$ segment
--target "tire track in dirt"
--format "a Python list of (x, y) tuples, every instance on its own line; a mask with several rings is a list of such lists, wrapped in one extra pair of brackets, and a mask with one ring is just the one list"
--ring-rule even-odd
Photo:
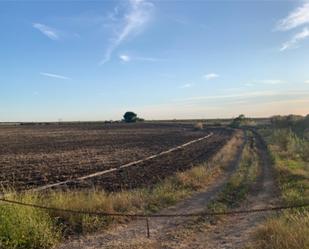
[[(249, 244), (252, 233), (258, 225), (262, 223), (271, 214), (267, 212), (263, 213), (253, 213), (230, 216), (205, 229), (200, 232), (193, 235), (189, 240), (185, 241), (179, 242), (177, 247), (170, 247), (173, 248), (179, 248), (183, 249), (187, 248), (206, 249), (233, 249), (244, 248)], [(261, 173), (258, 178), (253, 191), (247, 199), (242, 205), (241, 209), (252, 209), (266, 207), (270, 207), (278, 202), (278, 191), (275, 185), (271, 160), (265, 143), (258, 133), (253, 132), (257, 143), (257, 147), (259, 158), (259, 162)]]
[[(161, 236), (180, 225), (187, 222), (193, 218), (187, 217), (181, 217), (172, 219), (160, 218), (150, 219), (150, 229), (151, 239), (145, 239), (146, 235), (145, 220), (134, 220), (127, 224), (120, 225), (116, 225), (103, 233), (95, 235), (88, 236), (70, 241), (61, 245), (58, 249), (64, 249), (68, 248), (75, 249), (80, 249), (123, 248), (138, 248), (140, 247), (130, 246), (136, 242), (133, 241), (141, 241), (142, 244), (151, 248), (160, 248), (158, 245)], [(186, 213), (199, 212), (204, 210), (206, 206), (224, 187), (228, 179), (235, 171), (239, 163), (246, 138), (242, 137), (240, 144), (236, 144), (233, 148), (236, 156), (226, 165), (226, 170), (209, 185), (206, 191), (200, 192), (195, 194), (189, 198), (171, 207), (162, 210), (159, 214)]]

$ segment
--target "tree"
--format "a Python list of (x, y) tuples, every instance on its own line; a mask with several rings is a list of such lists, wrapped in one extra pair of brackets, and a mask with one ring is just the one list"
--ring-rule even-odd
[(127, 112), (123, 115), (123, 117), (125, 122), (129, 123), (136, 122), (138, 120), (137, 115), (136, 113), (129, 111)]
[(232, 128), (239, 128), (244, 122), (246, 118), (245, 119), (245, 115), (241, 114), (237, 117), (235, 118), (234, 118), (230, 125)]

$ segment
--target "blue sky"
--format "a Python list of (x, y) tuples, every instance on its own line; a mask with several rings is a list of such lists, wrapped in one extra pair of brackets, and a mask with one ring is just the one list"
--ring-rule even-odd
[(166, 1), (124, 0), (122, 1), (0, 1), (0, 121), (36, 121), (120, 119), (125, 111), (132, 110), (147, 119), (202, 118), (233, 117), (240, 113), (257, 117), (291, 113), (302, 114), (309, 114), (309, 1)]

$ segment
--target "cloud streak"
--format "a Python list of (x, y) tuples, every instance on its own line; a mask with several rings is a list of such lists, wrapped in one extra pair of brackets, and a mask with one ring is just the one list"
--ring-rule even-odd
[(297, 33), (288, 41), (282, 44), (280, 51), (284, 51), (290, 49), (297, 48), (300, 41), (307, 39), (309, 36), (309, 30), (308, 28), (304, 28), (301, 32)]
[(202, 77), (205, 78), (207, 80), (211, 80), (219, 77), (219, 75), (215, 73), (208, 73), (210, 74), (206, 74)]
[(69, 80), (72, 78), (68, 77), (62, 75), (50, 73), (42, 72), (41, 71), (40, 75), (52, 78), (60, 79), (65, 80)]
[(53, 40), (59, 40), (59, 36), (58, 32), (54, 29), (46, 25), (39, 23), (34, 23), (33, 25), (33, 29), (34, 28), (38, 30), (44, 35), (50, 39)]
[(119, 58), (122, 62), (138, 61), (149, 62), (153, 62), (162, 61), (162, 59), (151, 57), (143, 57), (135, 56), (131, 56), (127, 54), (121, 54), (120, 53)]
[[(283, 31), (287, 31), (292, 30), (305, 25), (309, 24), (309, 3), (307, 0), (303, 5), (292, 11), (287, 17), (280, 20), (279, 21), (276, 26), (276, 30)], [(282, 44), (280, 50), (282, 52), (290, 49), (297, 48), (299, 43), (309, 37), (309, 31), (308, 27), (304, 27), (302, 31), (300, 31), (292, 36), (290, 39)]]
[(120, 56), (119, 54), (119, 59), (124, 62), (128, 62), (131, 61), (131, 57), (125, 54), (121, 54)]
[(308, 24), (309, 24), (309, 2), (306, 2), (300, 7), (293, 11), (285, 18), (280, 20), (277, 25), (277, 30), (284, 31), (290, 30), (303, 25)]
[[(111, 41), (110, 45), (107, 49), (104, 57), (99, 64), (104, 64), (109, 61), (115, 49), (116, 49), (126, 40), (130, 37), (139, 33), (145, 26), (150, 20), (154, 9), (154, 5), (152, 3), (145, 0), (129, 0), (129, 4), (127, 9), (121, 19), (116, 21), (121, 24), (116, 25), (114, 31), (116, 34)], [(115, 11), (119, 12), (118, 8), (115, 8)], [(118, 30), (116, 29), (118, 25)]]

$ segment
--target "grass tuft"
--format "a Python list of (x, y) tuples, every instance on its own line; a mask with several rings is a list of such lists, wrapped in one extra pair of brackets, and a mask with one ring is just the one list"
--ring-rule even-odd
[(309, 248), (309, 212), (305, 213), (300, 213), (283, 215), (278, 218), (272, 218), (267, 221), (263, 226), (257, 229), (254, 236), (256, 245), (253, 247), (256, 249), (304, 249)]

